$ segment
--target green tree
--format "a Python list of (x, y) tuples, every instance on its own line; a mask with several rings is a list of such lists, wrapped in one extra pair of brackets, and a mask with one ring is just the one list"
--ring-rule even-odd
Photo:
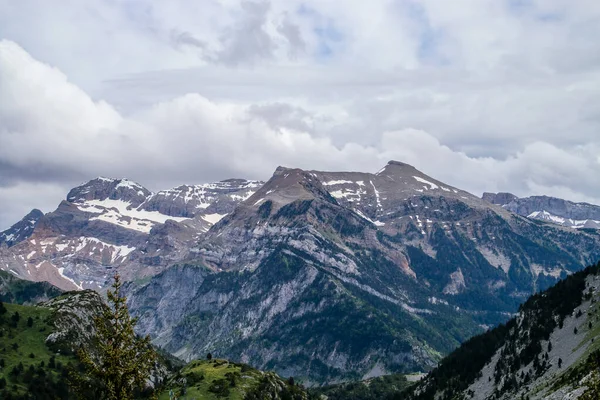
[(16, 310), (12, 316), (11, 315), (11, 320), (16, 324), (20, 320), (20, 316), (18, 312)]
[(96, 332), (95, 343), (90, 350), (82, 346), (78, 352), (81, 365), (80, 371), (72, 370), (70, 375), (72, 386), (79, 398), (86, 399), (92, 396), (97, 399), (106, 400), (132, 400), (135, 390), (144, 388), (156, 363), (157, 357), (148, 337), (142, 338), (135, 334), (134, 329), (137, 319), (130, 316), (126, 302), (126, 297), (121, 295), (122, 282), (118, 274), (114, 278), (112, 289), (107, 292), (109, 305), (94, 321)]

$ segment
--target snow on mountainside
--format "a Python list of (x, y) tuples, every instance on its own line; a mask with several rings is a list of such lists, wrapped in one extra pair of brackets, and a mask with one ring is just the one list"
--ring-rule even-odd
[(600, 229), (600, 206), (587, 203), (577, 203), (557, 198), (545, 196), (534, 196), (523, 198), (519, 198), (509, 193), (484, 193), (482, 197), (485, 200), (493, 204), (499, 205), (507, 210), (532, 219), (543, 221), (571, 228)]
[(99, 177), (71, 190), (56, 211), (43, 216), (40, 211), (35, 220), (31, 214), (18, 224), (4, 233), (2, 237), (14, 238), (24, 220), (31, 224), (31, 230), (10, 248), (0, 248), (0, 268), (22, 278), (37, 281), (48, 281), (65, 290), (91, 288), (98, 289), (103, 287), (115, 267), (126, 277), (137, 279), (157, 273), (168, 264), (181, 258), (193, 241), (229, 212), (233, 211), (237, 203), (250, 196), (262, 182), (235, 180), (192, 186), (182, 186), (172, 189), (153, 193), (137, 183), (124, 179), (114, 179)]

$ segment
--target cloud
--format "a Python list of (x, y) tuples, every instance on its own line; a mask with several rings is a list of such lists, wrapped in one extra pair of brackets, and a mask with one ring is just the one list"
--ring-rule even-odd
[(28, 212), (35, 208), (44, 210), (47, 212), (55, 209), (61, 200), (66, 198), (65, 187), (54, 183), (35, 183), (22, 181), (14, 185), (8, 186), (0, 185), (0, 204), (3, 204), (0, 208), (0, 230), (4, 230), (23, 218)]
[[(0, 188), (4, 202), (18, 190), (31, 195), (37, 186), (41, 208), (58, 203), (57, 194), (96, 175), (127, 176), (155, 190), (175, 185), (236, 177), (267, 178), (278, 164), (313, 169), (377, 170), (391, 158), (406, 161), (439, 179), (474, 192), (501, 190), (523, 195), (547, 193), (571, 199), (600, 202), (599, 160), (600, 148), (600, 41), (600, 7), (596, 1), (567, 2), (559, 0), (522, 2), (466, 0), (459, 6), (441, 0), (361, 1), (306, 0), (274, 1), (139, 2), (69, 1), (59, 9), (44, 1), (0, 2), (0, 37), (9, 39), (0, 42)], [(0, 217), (0, 228), (19, 219), (31, 204), (25, 202)]]

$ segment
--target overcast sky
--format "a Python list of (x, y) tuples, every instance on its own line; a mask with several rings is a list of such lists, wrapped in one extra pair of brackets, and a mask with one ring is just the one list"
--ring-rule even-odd
[(268, 179), (279, 164), (310, 169), (378, 171), (390, 158), (407, 162), (438, 179), (480, 195), (484, 191), (509, 191), (519, 195), (547, 194), (600, 205), (600, 0), (368, 0), (281, 0), (240, 2), (231, 0), (60, 0), (0, 0), (0, 230), (9, 227), (33, 207), (52, 212), (70, 188), (97, 176), (128, 177), (153, 190), (236, 177)]

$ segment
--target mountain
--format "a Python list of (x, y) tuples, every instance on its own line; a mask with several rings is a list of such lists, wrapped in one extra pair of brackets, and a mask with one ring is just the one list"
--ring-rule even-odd
[(0, 233), (0, 248), (3, 244), (9, 247), (25, 240), (32, 235), (35, 227), (42, 216), (43, 218), (43, 214), (39, 209), (34, 209), (21, 220), (8, 229)]
[(596, 230), (575, 230), (526, 218), (433, 178), (402, 162), (390, 161), (379, 173), (310, 171), (279, 167), (267, 183), (235, 179), (209, 184), (179, 187), (155, 193), (127, 179), (98, 178), (71, 190), (58, 209), (39, 218), (32, 235), (11, 247), (0, 246), (0, 268), (18, 277), (35, 281), (49, 281), (64, 290), (92, 288), (102, 290), (116, 270), (126, 279), (131, 311), (140, 317), (138, 333), (151, 335), (156, 344), (187, 361), (203, 357), (207, 353), (293, 377), (310, 386), (369, 378), (393, 372), (427, 371), (471, 336), (507, 320), (530, 294), (545, 288), (600, 258), (600, 237)]
[(12, 274), (4, 271), (0, 271), (0, 301), (4, 302), (20, 304), (34, 304), (48, 300), (61, 294), (61, 290), (52, 285), (47, 282), (35, 282), (24, 280), (17, 278)]
[[(27, 217), (8, 231), (12, 232), (11, 247), (0, 246), (0, 268), (24, 279), (49, 282), (64, 290), (71, 290), (91, 288), (102, 289), (116, 268), (126, 279), (143, 279), (161, 271), (168, 265), (180, 259), (202, 234), (227, 213), (232, 212), (238, 203), (252, 194), (263, 183), (254, 181), (230, 180), (203, 185), (185, 186), (153, 193), (136, 183), (125, 179), (97, 178), (71, 190), (55, 211), (39, 217), (36, 222)], [(25, 222), (33, 222), (24, 227)], [(25, 230), (30, 225), (32, 229)]]
[(428, 371), (436, 366), (439, 360), (473, 335), (510, 318), (527, 297), (600, 258), (599, 236), (595, 232), (580, 231), (530, 220), (428, 176), (408, 164), (392, 161), (377, 173), (308, 171), (279, 167), (270, 180), (204, 233), (180, 260), (148, 280), (128, 285), (130, 308), (140, 318), (139, 333), (150, 334), (156, 344), (187, 361), (211, 352), (219, 357), (240, 361), (315, 385), (370, 378), (392, 372)]
[(545, 291), (532, 296), (519, 309), (519, 313), (506, 323), (471, 339), (443, 360), (439, 366), (407, 393), (396, 395), (396, 399), (426, 400), (440, 399), (515, 399), (519, 398), (538, 399), (596, 399), (600, 391), (600, 324), (598, 317), (600, 306), (600, 263), (572, 275)]
[(584, 203), (577, 203), (553, 197), (543, 196), (534, 196), (523, 198), (519, 198), (509, 193), (484, 193), (482, 198), (487, 201), (499, 205), (507, 210), (526, 217), (573, 228), (600, 229), (600, 206)]

